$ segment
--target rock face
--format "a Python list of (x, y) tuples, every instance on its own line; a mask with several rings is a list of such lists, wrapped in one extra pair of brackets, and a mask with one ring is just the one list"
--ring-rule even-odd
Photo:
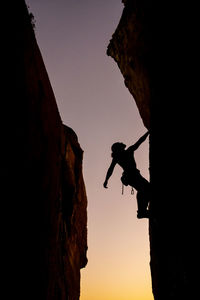
[(1, 269), (6, 298), (53, 300), (78, 300), (80, 293), (80, 268), (86, 267), (87, 259), (86, 255), (87, 247), (87, 201), (82, 172), (82, 164), (83, 152), (78, 142), (76, 134), (68, 127), (63, 125), (58, 110), (56, 102), (51, 86), (35, 37), (31, 23), (31, 19), (23, 0), (5, 3), (5, 14), (8, 22), (5, 26), (5, 33), (2, 37), (3, 60), (5, 64), (2, 68), (3, 79), (2, 88), (2, 94), (4, 98), (2, 102), (1, 133), (1, 190), (2, 196), (2, 247), (5, 267)]
[(134, 2), (128, 1), (122, 1), (126, 4), (121, 19), (117, 28), (108, 47), (107, 54), (113, 57), (117, 63), (123, 75), (125, 84), (135, 99), (137, 105), (145, 126), (149, 129), (150, 123), (150, 85), (148, 71), (146, 67), (151, 45), (146, 41), (149, 39), (148, 32), (148, 20), (145, 18), (151, 2), (145, 2), (145, 6), (141, 10)]
[(135, 100), (144, 124), (151, 131), (150, 140), (150, 175), (152, 190), (152, 196), (150, 200), (151, 215), (149, 223), (152, 287), (155, 300), (191, 299), (193, 294), (197, 293), (192, 268), (198, 261), (198, 251), (191, 246), (197, 244), (197, 229), (195, 207), (197, 206), (196, 195), (198, 195), (198, 188), (197, 178), (193, 174), (198, 161), (198, 134), (197, 129), (198, 111), (195, 111), (195, 100), (198, 93), (198, 85), (194, 74), (199, 61), (197, 50), (196, 36), (198, 26), (195, 12), (197, 7), (184, 4), (180, 5), (173, 3), (173, 8), (169, 2), (142, 0), (126, 0), (124, 9), (121, 19), (108, 47), (108, 55), (112, 56), (117, 63), (125, 79), (125, 83)]

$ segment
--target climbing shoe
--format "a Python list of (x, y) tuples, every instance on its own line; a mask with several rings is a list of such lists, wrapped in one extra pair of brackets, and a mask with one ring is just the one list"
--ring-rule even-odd
[(147, 210), (143, 211), (138, 211), (137, 214), (137, 218), (140, 219), (145, 218), (149, 218), (149, 211)]

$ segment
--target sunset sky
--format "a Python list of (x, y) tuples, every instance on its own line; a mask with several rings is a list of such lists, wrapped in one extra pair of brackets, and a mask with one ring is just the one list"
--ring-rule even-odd
[[(117, 167), (108, 185), (108, 189), (102, 188), (106, 173), (111, 160), (110, 153), (110, 146), (117, 141), (121, 141), (128, 145), (135, 143), (139, 137), (146, 132), (133, 98), (125, 86), (123, 78), (114, 60), (106, 55), (106, 49), (122, 14), (123, 6), (120, 0), (27, 0), (26, 2), (35, 17), (36, 24), (35, 33), (54, 92), (63, 123), (71, 127), (77, 133), (81, 147), (84, 151), (83, 171), (88, 199), (88, 265), (81, 272), (81, 295), (80, 300), (152, 300), (151, 283), (149, 263), (150, 259), (149, 252), (148, 221), (136, 219), (136, 194), (131, 195), (131, 189), (126, 187), (123, 196), (120, 178), (122, 171)], [(135, 153), (136, 162), (143, 176), (149, 179), (148, 167), (148, 138)]]

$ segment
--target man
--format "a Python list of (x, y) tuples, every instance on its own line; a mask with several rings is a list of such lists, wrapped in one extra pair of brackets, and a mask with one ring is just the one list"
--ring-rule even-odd
[(110, 166), (107, 172), (106, 177), (104, 184), (104, 188), (107, 188), (108, 181), (112, 174), (116, 165), (117, 164), (121, 166), (124, 171), (121, 180), (124, 185), (129, 185), (137, 190), (137, 201), (138, 205), (137, 218), (149, 218), (149, 212), (147, 208), (149, 202), (150, 192), (150, 183), (141, 175), (139, 170), (137, 169), (136, 164), (134, 157), (134, 151), (138, 149), (138, 148), (146, 139), (149, 134), (149, 130), (133, 145), (125, 149), (126, 145), (122, 143), (118, 142), (113, 144), (111, 148), (112, 152), (111, 156), (113, 158)]

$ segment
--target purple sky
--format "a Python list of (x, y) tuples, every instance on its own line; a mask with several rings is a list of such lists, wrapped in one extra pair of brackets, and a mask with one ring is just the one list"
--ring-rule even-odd
[[(88, 198), (88, 266), (82, 271), (81, 290), (81, 300), (130, 300), (134, 299), (149, 300), (153, 299), (151, 293), (151, 285), (149, 269), (149, 255), (148, 224), (147, 220), (136, 220), (136, 202), (135, 195), (131, 196), (129, 187), (125, 189), (125, 194), (121, 196), (121, 170), (117, 169), (109, 183), (109, 189), (105, 190), (102, 184), (111, 159), (110, 154), (110, 147), (113, 142), (121, 141), (128, 145), (133, 144), (146, 130), (143, 125), (133, 98), (125, 87), (123, 78), (115, 62), (106, 55), (107, 46), (122, 14), (123, 6), (120, 0), (26, 0), (30, 11), (34, 14), (36, 23), (36, 36), (46, 67), (54, 92), (63, 123), (71, 127), (77, 133), (80, 144), (84, 151), (84, 176)], [(148, 180), (148, 138), (135, 155), (138, 168)]]

